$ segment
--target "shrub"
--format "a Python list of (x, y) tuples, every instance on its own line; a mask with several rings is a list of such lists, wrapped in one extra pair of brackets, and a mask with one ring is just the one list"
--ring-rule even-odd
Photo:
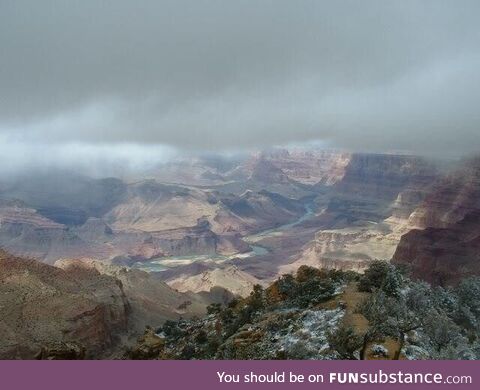
[(403, 283), (403, 276), (394, 266), (385, 261), (377, 260), (371, 263), (371, 264), (359, 281), (359, 291), (366, 292), (372, 292), (381, 289), (389, 296), (398, 297)]
[(375, 289), (379, 289), (384, 282), (389, 269), (389, 264), (384, 261), (380, 261), (376, 260), (370, 264), (369, 268), (365, 271), (359, 282), (359, 290), (363, 292), (371, 292)]
[(208, 305), (206, 309), (207, 310), (207, 314), (215, 314), (220, 313), (222, 309), (222, 305), (218, 303), (213, 303), (209, 305)]
[(335, 291), (335, 285), (331, 280), (327, 279), (320, 279), (317, 277), (315, 277), (297, 285), (294, 303), (303, 308), (318, 304), (327, 301), (334, 295)]
[(208, 340), (207, 334), (202, 328), (197, 334), (195, 337), (195, 341), (200, 344), (206, 343)]
[(353, 328), (342, 323), (339, 328), (336, 329), (327, 333), (327, 338), (329, 345), (331, 349), (337, 352), (341, 359), (356, 360), (354, 353), (361, 348), (363, 342), (361, 337), (356, 334)]
[(171, 320), (167, 320), (163, 325), (161, 329), (161, 330), (165, 335), (165, 336), (170, 338), (175, 339), (182, 337), (184, 333), (180, 328), (178, 322), (173, 321)]

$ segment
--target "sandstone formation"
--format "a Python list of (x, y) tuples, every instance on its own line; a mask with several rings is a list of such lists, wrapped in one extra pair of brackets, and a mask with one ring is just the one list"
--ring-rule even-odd
[(465, 162), (463, 166), (437, 182), (423, 202), (410, 217), (409, 222), (411, 227), (415, 228), (403, 236), (393, 257), (393, 263), (407, 265), (414, 277), (423, 279), (435, 284), (445, 285), (457, 283), (462, 277), (480, 274), (480, 259), (479, 255), (480, 231), (480, 159), (476, 158)]
[(480, 275), (480, 210), (466, 214), (462, 220), (444, 228), (427, 228), (423, 230), (414, 229), (402, 237), (393, 257), (393, 263), (406, 265), (414, 277), (425, 280), (430, 283), (443, 286), (455, 284), (465, 277), (476, 275)]
[(428, 195), (422, 203), (411, 216), (410, 221), (410, 226), (419, 228), (432, 227), (447, 227), (451, 224), (460, 221), (469, 213), (480, 209), (480, 157), (465, 160), (459, 168), (437, 181), (432, 188)]

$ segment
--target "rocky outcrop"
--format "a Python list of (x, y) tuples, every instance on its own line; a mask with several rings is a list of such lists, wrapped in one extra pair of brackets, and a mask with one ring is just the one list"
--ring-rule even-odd
[(114, 233), (112, 229), (103, 219), (91, 217), (82, 225), (76, 229), (75, 228), (75, 233), (82, 239), (89, 242), (93, 242), (96, 241), (101, 242), (110, 241), (113, 239)]
[[(282, 196), (282, 195), (264, 190), (257, 192), (248, 190), (239, 196), (222, 196), (220, 199), (222, 205), (227, 209), (230, 216), (222, 215), (215, 217), (214, 221), (224, 226), (228, 232), (239, 228), (242, 234), (247, 234), (285, 224), (298, 218), (305, 212), (303, 204), (301, 201)], [(242, 221), (242, 226), (235, 227), (235, 225), (230, 224), (233, 215), (235, 220), (233, 222), (238, 224), (238, 220)]]
[(215, 288), (219, 287), (226, 290), (235, 295), (243, 297), (249, 295), (256, 283), (261, 285), (264, 283), (247, 272), (242, 271), (234, 265), (224, 264), (226, 265), (219, 264), (213, 261), (199, 261), (189, 265), (162, 272), (159, 275), (168, 285), (176, 290), (185, 292), (189, 291), (197, 293), (204, 292), (208, 292)]
[(295, 148), (293, 149), (276, 149), (253, 154), (244, 162), (228, 173), (226, 176), (238, 180), (264, 181), (266, 183), (297, 183), (305, 185), (313, 185), (320, 184), (330, 186), (341, 180), (344, 174), (351, 157), (350, 153), (334, 151), (330, 151), (314, 149)]
[(253, 154), (247, 159), (229, 171), (225, 173), (224, 177), (228, 180), (225, 184), (218, 188), (226, 193), (240, 194), (247, 190), (258, 192), (264, 190), (277, 193), (286, 197), (299, 199), (299, 198), (310, 195), (314, 192), (311, 185), (306, 185), (294, 179), (290, 168), (290, 176), (282, 170), (282, 164), (278, 164), (276, 157), (263, 152)]
[(200, 190), (189, 189), (178, 186), (164, 185), (152, 180), (148, 180), (130, 186), (126, 197), (123, 202), (119, 204), (106, 214), (105, 219), (115, 230), (137, 230), (145, 232), (154, 232), (195, 226), (200, 218), (215, 216), (218, 205), (211, 200), (208, 193)]
[[(396, 207), (395, 202), (400, 194), (416, 193), (420, 200), (423, 192), (436, 180), (437, 174), (434, 166), (421, 158), (413, 156), (362, 154), (354, 154), (346, 168), (342, 180), (334, 184), (333, 195), (327, 207), (327, 211), (334, 213), (341, 213), (360, 220), (369, 220), (378, 222), (392, 215)], [(409, 200), (415, 200), (415, 196), (411, 196)]]
[(186, 294), (174, 290), (164, 283), (141, 271), (112, 266), (86, 259), (58, 261), (55, 267), (29, 259), (15, 257), (5, 252), (0, 252), (0, 306), (2, 313), (0, 320), (0, 358), (40, 358), (44, 359), (65, 358), (96, 358), (112, 356), (133, 338), (140, 334), (147, 325), (159, 325), (168, 319), (204, 314), (206, 305), (219, 300), (219, 296), (212, 299), (207, 295)]
[(399, 238), (392, 233), (388, 234), (377, 227), (373, 227), (355, 228), (349, 228), (334, 230), (324, 230), (320, 231), (315, 234), (315, 239), (297, 256), (295, 261), (280, 268), (280, 273), (293, 272), (302, 265), (328, 269), (353, 270), (361, 273), (374, 259), (390, 259), (395, 250)]
[(50, 263), (54, 262), (60, 256), (64, 256), (93, 255), (93, 253), (83, 240), (65, 225), (53, 221), (39, 214), (36, 210), (26, 206), (23, 202), (15, 201), (3, 201), (0, 205), (0, 245), (6, 249), (19, 255), (38, 258)]
[(84, 347), (76, 343), (72, 342), (54, 342), (50, 343), (46, 343), (42, 346), (40, 350), (35, 357), (36, 360), (83, 360), (86, 356), (86, 352)]
[(187, 316), (204, 314), (205, 307), (209, 302), (208, 297), (200, 297), (193, 294), (183, 294), (171, 288), (165, 283), (140, 270), (110, 265), (89, 259), (79, 259), (77, 260), (63, 260), (55, 262), (55, 266), (77, 275), (87, 274), (96, 272), (113, 278), (120, 283), (129, 305), (129, 330), (135, 333), (142, 332), (146, 325), (162, 324), (166, 319), (175, 319), (182, 315)]
[(125, 357), (132, 360), (151, 360), (159, 357), (163, 351), (165, 346), (165, 340), (161, 337), (154, 333), (156, 332), (150, 327), (147, 327), (143, 335), (138, 338), (137, 342), (127, 353)]
[(179, 291), (188, 292), (195, 292), (195, 293), (211, 291), (213, 288), (220, 287), (238, 296), (244, 297), (250, 294), (256, 284), (262, 284), (264, 283), (251, 275), (239, 269), (234, 265), (220, 266), (212, 262), (203, 262), (203, 264), (196, 264), (196, 267), (203, 266), (198, 272), (193, 272), (191, 267), (184, 269), (183, 273), (181, 269), (172, 272), (168, 275), (163, 275), (164, 279), (169, 286)]
[(139, 338), (137, 344), (124, 355), (125, 359), (228, 359), (232, 360), (255, 359), (335, 359), (335, 353), (329, 347), (328, 332), (336, 329), (345, 313), (335, 297), (343, 288), (342, 273), (336, 272), (331, 274), (333, 278), (327, 272), (303, 267), (296, 277), (285, 277), (277, 281), (264, 290), (258, 286), (248, 296), (234, 300), (226, 306), (214, 305), (209, 308), (209, 314), (202, 318), (166, 323), (155, 332), (151, 329), (146, 329), (144, 336)]
[(337, 182), (335, 186), (336, 191), (346, 194), (355, 194), (360, 197), (391, 201), (395, 199), (399, 193), (407, 188), (417, 188), (426, 184), (430, 184), (435, 177), (436, 173), (435, 167), (424, 159), (420, 157), (415, 156), (380, 154), (353, 154), (345, 169), (345, 173), (341, 181)]
[(428, 227), (446, 227), (461, 220), (469, 213), (480, 209), (480, 156), (466, 161), (457, 169), (435, 183), (422, 203), (410, 217), (410, 226), (422, 229)]
[(86, 356), (99, 356), (109, 352), (119, 340), (121, 336), (127, 333), (129, 305), (121, 284), (118, 280), (94, 271), (87, 273), (73, 273), (32, 260), (14, 257), (4, 252), (0, 252), (0, 305), (2, 309), (2, 315), (0, 319), (0, 358), (33, 358), (44, 349), (51, 349), (52, 343), (75, 343), (86, 349)]
[(261, 156), (253, 163), (249, 179), (253, 181), (261, 182), (267, 184), (288, 184), (290, 180), (286, 174), (283, 171), (270, 161), (266, 159)]
[(455, 284), (465, 277), (475, 275), (480, 275), (480, 210), (469, 213), (460, 221), (445, 228), (427, 228), (423, 230), (414, 229), (403, 236), (392, 259), (393, 263), (405, 265), (411, 272), (414, 277), (425, 280), (433, 284), (442, 286)]
[(461, 168), (449, 174), (437, 182), (421, 204), (411, 215), (408, 222), (410, 227), (414, 229), (403, 236), (392, 259), (393, 263), (406, 265), (411, 271), (414, 277), (426, 280), (432, 283), (442, 285), (453, 284), (465, 276), (480, 274), (480, 259), (479, 255), (480, 231), (480, 158), (475, 158), (465, 162)]

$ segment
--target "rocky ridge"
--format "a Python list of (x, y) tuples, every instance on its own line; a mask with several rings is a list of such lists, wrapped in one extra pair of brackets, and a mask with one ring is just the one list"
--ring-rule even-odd
[(19, 258), (2, 251), (0, 255), (0, 305), (2, 312), (0, 320), (0, 358), (51, 358), (68, 355), (72, 358), (113, 356), (150, 323), (160, 323), (168, 319), (203, 314), (207, 304), (218, 300), (220, 296), (217, 291), (213, 300), (207, 293), (201, 296), (177, 292), (144, 272), (111, 266), (85, 259), (81, 260), (60, 261), (56, 267), (25, 258)]

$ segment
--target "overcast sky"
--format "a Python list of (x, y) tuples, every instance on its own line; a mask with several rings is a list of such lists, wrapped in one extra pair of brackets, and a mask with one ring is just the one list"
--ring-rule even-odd
[(359, 1), (282, 0), (101, 1), (0, 0), (0, 142), (10, 151), (45, 146), (57, 151), (68, 146), (70, 152), (78, 145), (98, 153), (116, 149), (121, 155), (129, 153), (128, 145), (137, 144), (130, 153), (143, 155), (142, 146), (163, 145), (161, 150), (231, 150), (320, 140), (333, 147), (367, 151), (407, 151), (432, 154), (459, 154), (480, 151), (480, 0), (430, 1)]

